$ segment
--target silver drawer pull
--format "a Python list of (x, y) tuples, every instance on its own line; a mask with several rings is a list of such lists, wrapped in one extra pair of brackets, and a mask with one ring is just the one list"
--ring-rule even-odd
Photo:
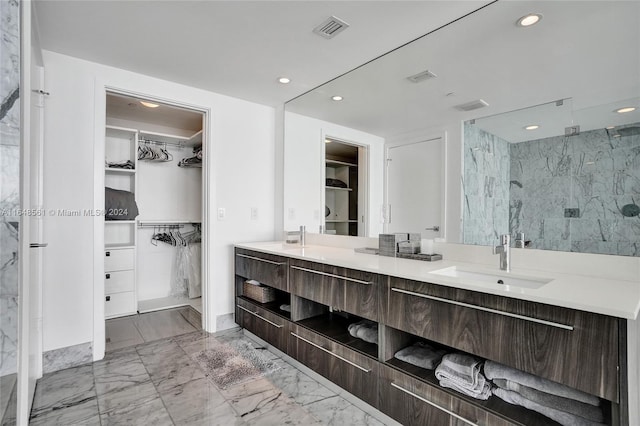
[(255, 312), (254, 312), (239, 305), (235, 305), (239, 308), (247, 312), (252, 315), (257, 317), (266, 322), (278, 328), (282, 328), (284, 326), (275, 323), (263, 317)]
[(402, 387), (395, 384), (396, 383), (390, 382), (391, 386), (405, 393), (426, 403), (464, 422), (470, 425), (474, 426), (478, 426), (477, 423), (472, 422), (445, 408), (414, 393)]
[(554, 322), (517, 314), (494, 309), (466, 303), (428, 295), (392, 287), (391, 290), (397, 292), (419, 297), (447, 303), (483, 311), (533, 322), (572, 331), (574, 330), (574, 326)]
[(302, 337), (291, 331), (291, 335), (329, 354), (355, 367), (366, 373), (371, 372), (371, 369), (367, 369), (336, 354)]
[(263, 262), (280, 266), (286, 264), (286, 262), (277, 262), (252, 256), (241, 254), (237, 254), (237, 256), (246, 258)]
[(291, 268), (307, 272), (334, 278), (341, 279), (366, 285), (372, 285), (373, 283), (372, 281), (368, 281), (360, 280), (328, 273), (323, 272), (315, 270), (299, 267), (295, 266), (291, 266)]

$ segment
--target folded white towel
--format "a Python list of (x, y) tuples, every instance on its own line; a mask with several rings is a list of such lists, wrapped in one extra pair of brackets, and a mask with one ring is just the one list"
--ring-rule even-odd
[(251, 279), (252, 280), (246, 280), (245, 282), (252, 285), (259, 286), (261, 285), (261, 283), (255, 280)]
[(442, 358), (446, 353), (446, 351), (439, 349), (435, 349), (425, 342), (418, 342), (413, 345), (404, 348), (395, 353), (394, 357), (400, 360), (425, 369), (434, 369), (440, 362)]
[(378, 344), (378, 324), (375, 322), (367, 320), (363, 320), (356, 323), (353, 323), (348, 326), (348, 330), (351, 336), (358, 338), (370, 343)]
[(537, 412), (559, 423), (564, 426), (604, 426), (604, 424), (590, 421), (581, 417), (565, 412), (548, 407), (543, 406), (535, 402), (528, 400), (516, 392), (510, 391), (497, 387), (493, 389), (493, 393), (497, 396), (510, 404), (519, 405)]
[(484, 372), (487, 378), (491, 380), (496, 379), (505, 379), (554, 395), (579, 401), (596, 406), (600, 406), (600, 401), (598, 397), (586, 393), (556, 382), (501, 364), (488, 360), (484, 364)]
[(435, 371), (435, 375), (442, 387), (450, 388), (477, 399), (485, 400), (489, 398), (491, 394), (490, 385), (480, 371), (483, 362), (471, 356), (460, 353), (453, 353), (444, 355), (440, 364)]

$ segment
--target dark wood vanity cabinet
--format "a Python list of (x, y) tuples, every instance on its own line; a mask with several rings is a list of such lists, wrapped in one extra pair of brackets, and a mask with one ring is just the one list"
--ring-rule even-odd
[(236, 248), (235, 257), (235, 274), (238, 276), (258, 281), (262, 284), (288, 292), (288, 280), (287, 276), (288, 270), (288, 259), (284, 257), (242, 249)]
[(375, 407), (377, 403), (378, 361), (320, 335), (313, 331), (292, 323), (290, 334), (290, 355), (313, 370), (354, 395)]
[(619, 332), (620, 324), (616, 318), (559, 307), (392, 277), (389, 281), (382, 323), (430, 340), (546, 378), (615, 402), (618, 401)]
[(375, 321), (379, 321), (378, 292), (382, 278), (376, 274), (318, 263), (291, 259), (289, 276), (291, 293), (304, 298)]
[(242, 327), (252, 332), (252, 333), (268, 342), (281, 351), (288, 353), (288, 348), (289, 322), (288, 320), (265, 309), (260, 307), (253, 303), (244, 299), (236, 298), (236, 322)]

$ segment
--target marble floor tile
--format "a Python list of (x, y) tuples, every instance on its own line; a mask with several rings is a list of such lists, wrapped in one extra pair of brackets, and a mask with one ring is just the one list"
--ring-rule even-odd
[(335, 426), (351, 425), (384, 426), (380, 421), (370, 415), (341, 397), (337, 395), (304, 405), (304, 408), (324, 425)]
[(115, 410), (119, 411), (131, 409), (135, 406), (142, 405), (160, 397), (154, 385), (150, 382), (140, 384), (118, 389), (98, 396), (98, 405), (100, 413), (108, 413)]
[(268, 375), (264, 378), (281, 390), (288, 396), (300, 404), (304, 405), (331, 397), (337, 395), (332, 391), (304, 373), (283, 361), (281, 361), (282, 365), (281, 369), (272, 374)]
[(134, 317), (134, 323), (146, 343), (148, 342), (173, 336), (180, 334), (189, 333), (197, 330), (194, 326), (189, 323), (181, 314), (179, 310), (166, 310), (162, 311), (158, 311), (145, 314)]
[(138, 354), (129, 354), (120, 359), (114, 359), (104, 362), (99, 362), (94, 365), (95, 387), (97, 395), (103, 395), (109, 392), (126, 388), (132, 386), (146, 383), (152, 381)]
[(119, 410), (114, 410), (107, 413), (102, 413), (100, 416), (102, 426), (111, 426), (109, 425), (120, 426), (124, 425), (131, 426), (145, 426), (149, 425), (168, 426), (173, 426), (174, 424), (161, 399), (156, 398), (139, 405), (132, 405)]
[(44, 375), (38, 382), (35, 392), (32, 408), (32, 413), (37, 417), (48, 411), (60, 410), (65, 408), (69, 408), (87, 401), (96, 398), (93, 371), (93, 365), (89, 364), (55, 372)]
[[(63, 408), (57, 408), (49, 410), (32, 410), (31, 417), (29, 423), (30, 426), (56, 426), (79, 425), (100, 425), (100, 420), (98, 416), (98, 404), (95, 396), (79, 401), (74, 404)], [(60, 404), (55, 407), (62, 407)]]
[(230, 420), (236, 417), (235, 412), (215, 386), (208, 379), (204, 378), (174, 386), (173, 388), (163, 390), (160, 394), (162, 399), (171, 416), (176, 423), (181, 425), (187, 422), (197, 425), (199, 421), (207, 424), (203, 419), (213, 419), (217, 418)]
[(127, 317), (105, 321), (106, 345), (106, 351), (109, 352), (118, 349), (144, 343), (144, 340), (142, 336), (135, 325), (132, 317)]

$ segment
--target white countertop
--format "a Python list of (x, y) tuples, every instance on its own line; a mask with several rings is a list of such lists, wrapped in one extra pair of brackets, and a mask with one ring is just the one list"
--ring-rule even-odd
[[(431, 262), (357, 253), (352, 248), (342, 248), (318, 245), (308, 245), (303, 248), (298, 245), (289, 245), (282, 242), (236, 243), (236, 247), (264, 252), (302, 260), (315, 261), (332, 265), (386, 275), (497, 295), (575, 309), (633, 320), (637, 318), (640, 307), (640, 282), (578, 275), (521, 268), (513, 269), (508, 274), (497, 267), (493, 268), (472, 263), (444, 260)], [(435, 274), (431, 272), (453, 266), (467, 270), (498, 275), (539, 279), (551, 279), (551, 281), (536, 289), (519, 287), (508, 287), (500, 284), (484, 283), (472, 280)]]

